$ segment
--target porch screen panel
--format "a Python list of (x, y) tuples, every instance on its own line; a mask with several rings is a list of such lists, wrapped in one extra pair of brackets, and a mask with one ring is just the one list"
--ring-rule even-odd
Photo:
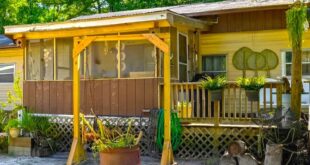
[(91, 77), (94, 78), (116, 78), (118, 73), (117, 64), (118, 45), (118, 41), (104, 41), (102, 42), (96, 42), (92, 43), (92, 44), (88, 50), (86, 56), (89, 55), (87, 59), (91, 61), (89, 65), (87, 62), (86, 68), (86, 72), (91, 72)]
[(156, 47), (152, 44), (147, 41), (142, 40), (144, 41), (127, 41), (121, 42), (121, 52), (120, 56), (121, 60), (121, 77), (124, 78), (155, 77), (155, 73), (156, 51)]
[(53, 80), (53, 72), (54, 44), (54, 40), (52, 39), (42, 39), (40, 40), (32, 40), (28, 41), (27, 48), (27, 79), (30, 80)]
[(179, 62), (179, 81), (182, 82), (187, 82), (188, 80), (187, 65), (188, 67), (187, 61), (188, 63), (188, 58), (187, 43), (187, 39), (185, 35), (179, 34), (178, 46)]
[(72, 78), (72, 48), (73, 40), (69, 38), (64, 38), (66, 39), (57, 39), (56, 42), (56, 54), (57, 62), (56, 66), (57, 74), (57, 80), (71, 80)]

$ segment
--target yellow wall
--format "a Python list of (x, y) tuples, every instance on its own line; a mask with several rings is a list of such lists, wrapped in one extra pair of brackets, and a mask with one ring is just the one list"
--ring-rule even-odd
[[(17, 48), (7, 48), (5, 49), (0, 49), (0, 63), (15, 63), (16, 65), (16, 72), (20, 72), (21, 76), (23, 76), (23, 49)], [(6, 101), (7, 91), (12, 89), (12, 84), (10, 83), (2, 83), (4, 84), (0, 84), (0, 102), (5, 101)]]
[[(282, 75), (282, 62), (281, 51), (290, 49), (290, 46), (287, 31), (285, 30), (270, 30), (266, 31), (242, 32), (228, 33), (206, 34), (202, 34), (200, 37), (200, 66), (201, 64), (201, 56), (206, 55), (222, 54), (226, 54), (227, 66), (227, 77), (229, 81), (237, 80), (235, 78), (242, 76), (242, 71), (235, 69), (232, 63), (233, 54), (241, 47), (248, 47), (255, 51), (260, 52), (266, 49), (270, 49), (277, 53), (279, 58), (279, 65), (275, 69), (271, 71), (271, 77), (275, 78)], [(303, 45), (304, 48), (310, 48), (310, 32), (306, 32), (304, 36), (304, 40)], [(247, 76), (251, 76), (254, 75), (254, 71), (247, 71)], [(266, 72), (259, 72), (259, 75), (266, 75)], [(201, 65), (200, 67), (199, 67), (201, 72)]]

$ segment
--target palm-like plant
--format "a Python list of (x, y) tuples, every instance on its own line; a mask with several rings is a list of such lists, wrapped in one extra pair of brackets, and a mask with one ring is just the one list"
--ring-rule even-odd
[(204, 78), (200, 83), (201, 83), (201, 87), (205, 89), (212, 90), (218, 90), (224, 88), (224, 85), (225, 87), (227, 80), (226, 82), (226, 77), (224, 76), (219, 75), (214, 78), (209, 77), (211, 76), (205, 77)]

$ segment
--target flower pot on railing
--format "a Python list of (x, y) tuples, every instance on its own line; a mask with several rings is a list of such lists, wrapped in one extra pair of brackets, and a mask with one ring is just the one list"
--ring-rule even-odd
[(248, 99), (248, 101), (259, 101), (259, 90), (245, 90), (246, 95)]
[(140, 155), (140, 150), (138, 146), (130, 148), (120, 148), (110, 149), (105, 151), (101, 151), (100, 154), (100, 165), (139, 165), (141, 164)]
[(212, 101), (217, 101), (222, 99), (222, 97), (223, 89), (220, 89), (216, 90), (210, 90), (211, 100)]

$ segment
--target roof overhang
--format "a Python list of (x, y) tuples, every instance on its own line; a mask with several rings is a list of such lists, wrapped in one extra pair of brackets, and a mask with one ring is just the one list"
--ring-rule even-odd
[[(6, 35), (13, 36), (14, 39), (18, 38), (39, 38), (39, 33), (43, 34), (46, 32), (54, 32), (55, 37), (81, 36), (82, 35), (93, 35), (105, 33), (105, 29), (110, 28), (114, 33), (126, 31), (130, 31), (139, 30), (139, 24), (144, 28), (168, 27), (171, 26), (186, 26), (192, 29), (203, 29), (208, 27), (207, 22), (196, 19), (191, 18), (184, 16), (168, 11), (161, 11), (152, 13), (135, 15), (115, 17), (100, 19), (82, 20), (76, 21), (68, 20), (70, 21), (52, 23), (21, 25), (6, 26), (4, 27)], [(81, 34), (76, 30), (86, 29), (90, 28), (94, 29), (96, 30), (88, 30)], [(66, 31), (75, 31), (78, 33), (68, 33), (68, 36), (62, 33)], [(130, 29), (129, 25), (133, 25), (136, 24), (135, 28)], [(36, 34), (30, 37), (30, 34)], [(116, 26), (121, 27), (115, 29)], [(42, 38), (47, 36), (41, 36)]]

